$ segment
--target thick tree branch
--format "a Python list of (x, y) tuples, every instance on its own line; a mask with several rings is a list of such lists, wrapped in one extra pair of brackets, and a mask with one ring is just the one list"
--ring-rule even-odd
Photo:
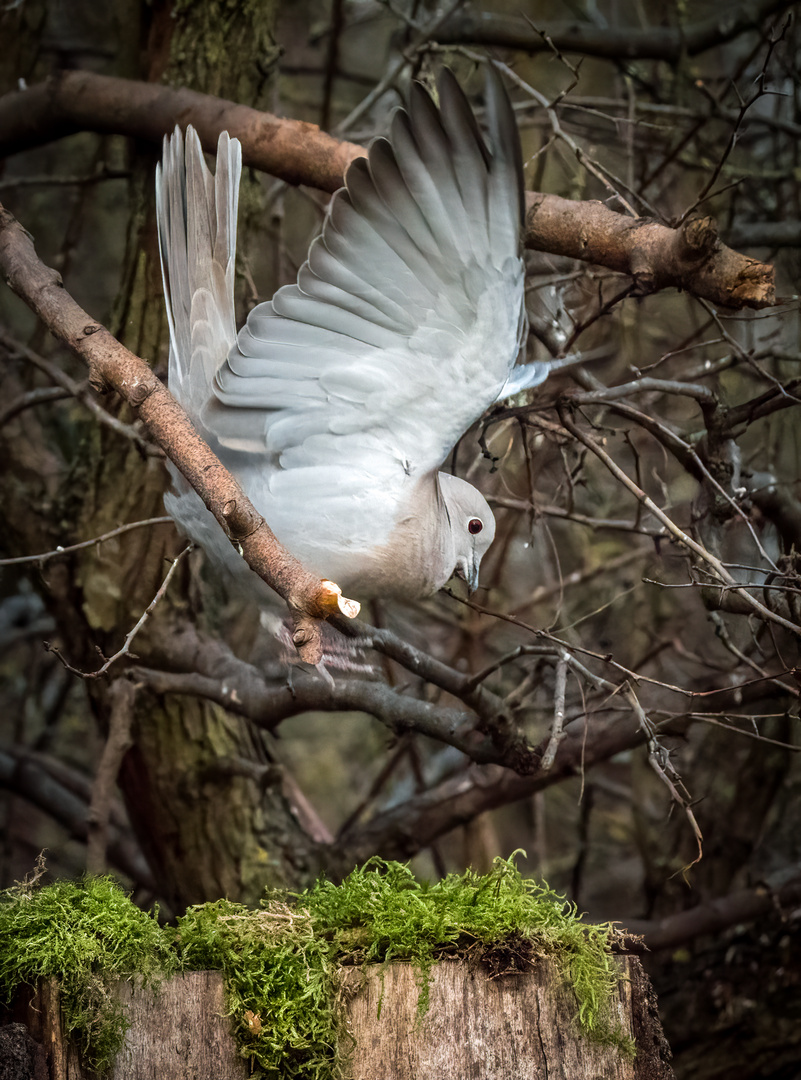
[[(0, 97), (0, 157), (81, 130), (126, 134), (158, 143), (166, 132), (191, 122), (199, 132), (205, 151), (214, 152), (220, 131), (227, 130), (242, 141), (244, 163), (295, 184), (302, 183), (332, 192), (341, 186), (349, 163), (366, 152), (361, 146), (336, 140), (312, 124), (283, 119), (201, 93), (81, 72), (66, 72), (50, 81)], [(714, 303), (733, 308), (770, 306), (774, 301), (773, 267), (736, 253), (719, 242), (714, 223), (708, 218), (688, 222), (678, 231), (646, 219), (634, 219), (610, 210), (600, 202), (577, 202), (549, 194), (529, 193), (524, 242), (529, 248), (588, 261), (632, 276), (640, 291), (651, 292), (668, 287), (682, 288)]]
[(160, 145), (162, 138), (178, 124), (183, 128), (190, 122), (197, 130), (205, 151), (215, 153), (219, 134), (225, 129), (242, 142), (244, 163), (294, 184), (305, 184), (332, 192), (341, 186), (344, 173), (353, 158), (366, 154), (363, 148), (328, 135), (313, 124), (278, 117), (226, 100), (186, 89), (101, 75), (86, 71), (65, 71), (39, 84), (0, 97), (0, 158), (85, 130), (106, 134), (122, 134)]
[(332, 613), (352, 614), (336, 588), (308, 573), (296, 559), (282, 547), (236, 481), (197, 434), (183, 409), (142, 359), (125, 349), (104, 327), (92, 319), (63, 288), (59, 275), (39, 261), (29, 235), (8, 212), (0, 205), (0, 267), (10, 286), (53, 333), (88, 364), (91, 384), (100, 391), (114, 389), (137, 411), (150, 437), (176, 465), (238, 547), (249, 566), (286, 600), (295, 621), (294, 642), (304, 660), (317, 664), (321, 657), (320, 622)]
[(611, 210), (598, 201), (578, 202), (540, 193), (527, 193), (526, 242), (528, 247), (594, 263), (630, 275), (641, 292), (650, 293), (670, 287), (686, 290), (715, 304), (733, 308), (763, 308), (775, 303), (774, 267), (737, 253), (720, 242), (715, 223), (711, 217), (689, 220), (681, 228), (673, 229), (646, 218), (634, 219)]
[[(592, 718), (583, 717), (566, 724), (553, 765), (547, 771), (540, 767), (525, 777), (497, 766), (473, 767), (467, 772), (447, 779), (434, 787), (355, 826), (339, 839), (337, 857), (344, 866), (351, 866), (379, 852), (384, 858), (410, 858), (453, 829), (470, 821), (483, 812), (514, 802), (577, 775), (623, 751), (644, 744), (647, 737), (628, 711), (603, 722), (594, 722)], [(693, 721), (685, 716), (678, 724), (671, 723), (671, 733), (678, 733), (688, 728)], [(543, 744), (535, 751), (541, 758), (546, 748)]]
[(745, 32), (759, 28), (764, 20), (793, 6), (791, 0), (752, 0), (721, 8), (712, 17), (677, 27), (600, 27), (589, 21), (570, 20), (535, 23), (529, 18), (487, 13), (480, 8), (460, 10), (444, 23), (436, 36), (441, 44), (473, 44), (490, 45), (533, 53), (557, 50), (623, 62), (636, 59), (653, 59), (676, 63), (685, 55), (693, 56), (729, 41)]
[[(395, 691), (384, 683), (338, 678), (332, 687), (318, 679), (275, 689), (250, 678), (247, 697), (241, 695), (238, 683), (223, 682), (194, 672), (178, 673), (135, 668), (132, 673), (137, 682), (158, 694), (188, 694), (216, 702), (231, 712), (246, 718), (265, 730), (271, 731), (287, 718), (311, 711), (357, 711), (369, 714), (396, 734), (415, 732), (452, 746), (479, 763), (505, 764), (505, 755), (496, 748), (491, 739), (476, 732), (476, 719), (460, 709), (436, 705)], [(514, 754), (515, 764), (522, 768), (521, 754)], [(538, 759), (532, 755), (531, 768)]]
[(311, 710), (356, 710), (369, 713), (395, 732), (414, 731), (458, 748), (475, 761), (500, 764), (524, 775), (539, 767), (540, 757), (514, 722), (501, 699), (481, 686), (472, 686), (470, 679), (385, 631), (359, 627), (358, 641), (393, 658), (408, 670), (466, 702), (470, 711), (436, 705), (399, 692), (382, 683), (339, 678), (334, 687), (315, 679), (278, 687), (268, 682), (260, 670), (234, 656), (222, 642), (199, 634), (194, 626), (187, 623), (156, 635), (151, 647), (153, 661), (172, 670), (135, 669), (134, 676), (156, 693), (186, 693), (212, 700), (265, 729), (273, 730), (286, 718)]
[(737, 924), (750, 921), (777, 909), (793, 909), (801, 900), (801, 880), (797, 876), (786, 882), (765, 882), (698, 905), (659, 920), (629, 920), (625, 928), (631, 935), (641, 935), (642, 939), (626, 938), (626, 951), (639, 952), (653, 952), (681, 945), (699, 936), (715, 934)]

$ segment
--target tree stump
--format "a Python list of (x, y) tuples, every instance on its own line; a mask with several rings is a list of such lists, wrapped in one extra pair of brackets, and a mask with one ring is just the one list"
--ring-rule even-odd
[[(634, 1060), (616, 1045), (603, 1045), (578, 1031), (575, 1001), (553, 962), (543, 959), (530, 972), (493, 976), (464, 962), (443, 960), (434, 966), (430, 978), (430, 1006), (424, 1017), (418, 1018), (419, 975), (412, 965), (397, 963), (386, 968), (345, 968), (341, 979), (353, 1047), (348, 1075), (355, 1080), (417, 1080), (430, 1075), (442, 1080), (596, 1080), (670, 1080), (673, 1074), (668, 1064), (670, 1053), (661, 1030), (649, 981), (636, 958), (619, 958), (621, 977), (613, 1010), (622, 1035), (633, 1038), (638, 1052)], [(115, 990), (128, 1009), (129, 1031), (111, 1075), (112, 1080), (243, 1080), (249, 1075), (248, 1063), (239, 1055), (226, 1018), (222, 975), (218, 972), (188, 972), (165, 981), (156, 990), (125, 981)], [(43, 984), (17, 1009), (15, 1019), (23, 1019), (34, 1039), (44, 1046), (50, 1080), (88, 1080), (75, 1051), (61, 1033), (57, 988), (52, 982)]]

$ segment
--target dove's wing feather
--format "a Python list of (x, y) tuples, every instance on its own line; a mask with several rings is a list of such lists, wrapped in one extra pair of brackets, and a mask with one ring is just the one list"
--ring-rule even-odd
[(185, 149), (181, 137), (165, 140), (162, 172), (157, 170), (157, 196), (159, 231), (166, 304), (171, 333), (169, 384), (195, 417), (208, 397), (213, 377), (236, 336), (233, 302), (233, 281), (236, 238), (236, 218), (241, 160), (240, 144), (223, 133), (219, 141), (216, 177), (212, 177), (206, 167), (198, 137), (191, 127), (187, 132)]
[[(440, 82), (441, 112), (421, 86), (412, 88), (409, 113), (399, 110), (392, 121), (391, 142), (379, 139), (371, 146), (368, 159), (355, 162), (348, 172), (345, 189), (334, 196), (324, 227), (295, 283), (278, 290), (271, 303), (255, 307), (219, 373), (202, 422), (224, 445), (265, 457), (322, 493), (311, 473), (340, 460), (383, 485), (394, 475), (396, 486), (437, 469), (459, 437), (499, 395), (512, 370), (519, 347), (523, 312), (523, 264), (518, 250), (522, 180), (514, 119), (506, 94), (488, 79), (489, 150), (454, 76), (445, 71)], [(267, 484), (272, 492), (279, 488), (275, 471)]]
[[(345, 188), (333, 197), (323, 229), (296, 281), (253, 310), (239, 335), (235, 335), (233, 289), (236, 210), (241, 154), (238, 142), (221, 135), (215, 178), (207, 170), (198, 138), (189, 128), (184, 149), (180, 134), (167, 142), (157, 185), (159, 233), (171, 342), (169, 385), (284, 544), (312, 570), (358, 586), (360, 595), (420, 595), (436, 590), (459, 565), (473, 576), (495, 530), (491, 511), (475, 488), (435, 471), (460, 436), (511, 380), (525, 324), (519, 236), (522, 199), (520, 152), (511, 107), (495, 73), (488, 79), (487, 143), (454, 77), (445, 71), (439, 85), (440, 110), (420, 87), (412, 90), (408, 115), (400, 110), (392, 121), (391, 140), (379, 139), (349, 168)], [(174, 487), (164, 503), (186, 532), (235, 572), (245, 566), (186, 481), (173, 470)], [(478, 514), (485, 526), (479, 541), (467, 531), (467, 521)]]
[(210, 395), (214, 376), (236, 338), (233, 290), (238, 196), (241, 167), (241, 144), (224, 133), (219, 138), (216, 173), (213, 177), (206, 166), (198, 135), (191, 127), (187, 129), (185, 146), (178, 127), (174, 138), (164, 138), (163, 159), (156, 172), (157, 217), (165, 301), (170, 331), (169, 387), (196, 421)]

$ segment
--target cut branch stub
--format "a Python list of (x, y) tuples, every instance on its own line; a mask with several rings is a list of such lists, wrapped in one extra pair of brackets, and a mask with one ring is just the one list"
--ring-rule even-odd
[(143, 360), (125, 348), (100, 324), (90, 318), (62, 286), (60, 276), (39, 260), (29, 233), (0, 204), (0, 267), (10, 287), (37, 315), (50, 331), (88, 364), (91, 384), (98, 390), (114, 389), (137, 411), (149, 435), (186, 478), (239, 549), (247, 564), (286, 601), (295, 620), (298, 651), (302, 660), (317, 665), (322, 658), (321, 622), (334, 612), (352, 618), (358, 613), (358, 603), (344, 599), (338, 587), (309, 573), (291, 553), (284, 549), (240, 486), (197, 433), (184, 410)]

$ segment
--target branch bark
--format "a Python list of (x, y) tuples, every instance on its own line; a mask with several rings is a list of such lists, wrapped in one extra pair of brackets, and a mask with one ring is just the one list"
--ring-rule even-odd
[(109, 689), (109, 731), (93, 784), (88, 816), (87, 856), (86, 860), (87, 872), (91, 874), (101, 874), (106, 872), (108, 839), (112, 805), (118, 774), (124, 755), (133, 744), (131, 732), (134, 715), (135, 687), (127, 679), (116, 679)]
[(177, 124), (183, 128), (190, 123), (196, 128), (206, 152), (215, 152), (219, 134), (225, 129), (242, 142), (244, 163), (293, 184), (305, 184), (332, 192), (339, 188), (348, 165), (355, 158), (366, 153), (363, 148), (328, 135), (313, 124), (278, 117), (228, 100), (186, 89), (101, 75), (86, 71), (66, 71), (33, 86), (0, 96), (0, 158), (82, 131), (124, 135), (160, 145), (163, 135), (170, 133)]
[(762, 883), (709, 901), (659, 920), (627, 920), (626, 932), (639, 938), (626, 939), (626, 951), (641, 953), (647, 951), (653, 952), (682, 945), (698, 936), (714, 934), (742, 922), (748, 922), (777, 909), (796, 907), (801, 899), (801, 879), (797, 877), (783, 883)]
[(201, 635), (191, 623), (185, 623), (156, 634), (144, 662), (158, 663), (159, 669), (137, 667), (132, 676), (157, 694), (189, 694), (209, 700), (271, 732), (289, 717), (315, 710), (355, 710), (369, 713), (395, 733), (414, 731), (455, 747), (477, 762), (501, 764), (523, 776), (539, 768), (540, 755), (507, 713), (503, 701), (483, 687), (472, 687), (468, 678), (385, 631), (359, 627), (358, 639), (402, 664), (405, 668), (465, 702), (466, 709), (437, 705), (397, 691), (383, 683), (341, 678), (332, 687), (318, 680), (295, 681), (292, 687), (271, 685), (259, 669), (233, 655), (224, 643)]
[(528, 247), (593, 263), (630, 275), (641, 292), (648, 293), (671, 287), (684, 290), (718, 305), (733, 308), (763, 308), (775, 304), (774, 270), (772, 266), (733, 251), (720, 241), (714, 220), (708, 217), (688, 220), (681, 228), (673, 229), (646, 218), (634, 219), (611, 210), (599, 201), (576, 202), (556, 196), (530, 192), (527, 196), (525, 239)]
[(320, 622), (333, 613), (353, 614), (337, 587), (310, 574), (295, 557), (282, 547), (239, 485), (195, 431), (187, 415), (143, 359), (128, 351), (100, 324), (93, 320), (64, 289), (59, 275), (39, 261), (30, 236), (6, 209), (0, 205), (0, 266), (10, 287), (37, 315), (49, 330), (88, 365), (91, 385), (100, 392), (113, 389), (137, 411), (151, 439), (160, 446), (202, 498), (223, 529), (239, 547), (246, 562), (287, 602), (294, 621), (294, 642), (303, 660), (317, 665), (322, 657)]

